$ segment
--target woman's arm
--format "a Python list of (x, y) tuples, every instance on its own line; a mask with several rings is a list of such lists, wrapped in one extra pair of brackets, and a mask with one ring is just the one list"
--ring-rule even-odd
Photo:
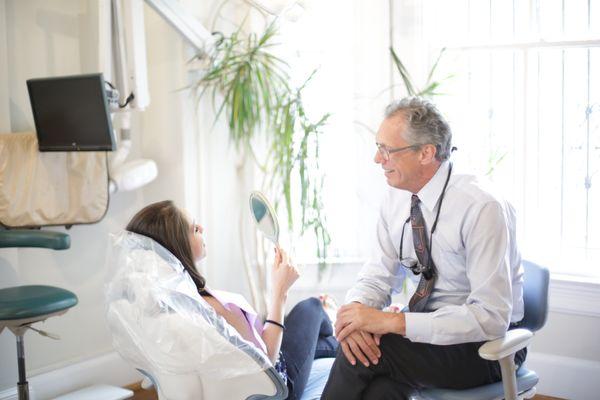
[[(300, 275), (294, 266), (289, 264), (288, 255), (282, 250), (276, 247), (276, 254), (272, 270), (272, 287), (270, 307), (267, 315), (267, 319), (283, 325), (285, 305), (287, 298), (288, 290)], [(283, 329), (278, 325), (266, 322), (262, 334), (262, 338), (267, 347), (267, 355), (272, 362), (275, 362), (279, 353), (283, 334)]]

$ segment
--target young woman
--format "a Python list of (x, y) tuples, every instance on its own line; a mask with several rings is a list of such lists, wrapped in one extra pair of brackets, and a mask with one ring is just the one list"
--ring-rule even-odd
[(297, 269), (291, 264), (285, 251), (277, 248), (272, 269), (272, 287), (270, 307), (265, 322), (257, 321), (257, 314), (239, 294), (214, 290), (206, 286), (206, 281), (197, 271), (195, 263), (202, 259), (206, 254), (202, 227), (189, 219), (172, 201), (163, 201), (149, 205), (137, 213), (126, 227), (128, 231), (147, 236), (159, 243), (179, 259), (206, 302), (233, 327), (247, 341), (252, 343), (265, 352), (287, 383), (290, 393), (288, 399), (299, 399), (303, 392), (312, 366), (312, 359), (324, 357), (335, 357), (338, 344), (333, 335), (332, 325), (321, 301), (315, 298), (310, 298), (297, 304), (284, 319), (284, 308), (289, 289), (299, 276)]

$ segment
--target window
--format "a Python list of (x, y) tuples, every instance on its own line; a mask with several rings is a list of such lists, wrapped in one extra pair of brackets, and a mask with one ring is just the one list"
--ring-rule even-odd
[[(434, 99), (450, 121), (459, 152), (455, 154), (457, 164), (467, 165), (489, 176), (515, 205), (519, 214), (519, 242), (524, 257), (552, 266), (554, 272), (598, 278), (600, 274), (600, 121), (600, 0), (544, 0), (516, 1), (499, 0), (407, 1), (399, 2), (398, 15), (406, 10), (413, 15), (396, 20), (395, 45), (402, 55), (402, 44), (420, 44), (407, 55), (414, 66), (421, 67), (434, 58), (442, 47), (447, 48), (438, 76), (454, 75), (443, 84), (441, 91), (448, 94)], [(411, 20), (408, 27), (399, 23)]]
[[(554, 272), (589, 277), (596, 280), (600, 277), (600, 55), (600, 0), (400, 0), (387, 2), (321, 2), (296, 27), (295, 37), (299, 48), (298, 66), (321, 68), (311, 89), (311, 106), (334, 113), (322, 150), (322, 168), (328, 172), (324, 189), (326, 213), (332, 237), (330, 257), (363, 259), (369, 252), (379, 198), (385, 186), (384, 178), (372, 160), (374, 152), (373, 137), (364, 126), (376, 131), (385, 106), (390, 100), (404, 95), (398, 75), (393, 71), (388, 49), (391, 42), (417, 83), (424, 82), (441, 48), (447, 48), (436, 74), (438, 79), (453, 75), (440, 86), (444, 95), (433, 98), (451, 124), (459, 151), (452, 155), (457, 167), (488, 176), (517, 208), (520, 246), (524, 257), (552, 267)], [(314, 254), (308, 241), (301, 241), (299, 254)]]
[[(329, 0), (320, 2), (312, 2), (308, 10), (297, 22), (284, 24), (282, 43), (288, 53), (286, 59), (293, 66), (295, 84), (301, 84), (316, 67), (317, 72), (305, 91), (305, 106), (314, 118), (325, 113), (332, 113), (322, 137), (320, 151), (320, 169), (326, 172), (323, 195), (327, 225), (332, 240), (328, 250), (327, 260), (332, 263), (362, 261), (369, 252), (370, 238), (374, 235), (380, 194), (385, 187), (385, 179), (381, 170), (373, 161), (376, 148), (372, 131), (376, 130), (383, 115), (383, 110), (391, 98), (390, 92), (384, 90), (390, 86), (390, 68), (388, 52), (389, 34), (389, 17), (387, 2), (367, 2), (360, 0)], [(296, 259), (302, 263), (316, 263), (313, 235), (309, 232), (304, 236), (295, 240)], [(300, 214), (299, 206), (295, 215)]]

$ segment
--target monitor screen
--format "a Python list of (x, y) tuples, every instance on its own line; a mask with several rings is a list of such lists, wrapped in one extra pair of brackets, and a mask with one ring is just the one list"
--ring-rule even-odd
[(109, 151), (115, 149), (115, 143), (104, 86), (103, 74), (90, 74), (73, 76), (45, 78), (27, 80), (28, 89), (37, 133), (40, 151)]

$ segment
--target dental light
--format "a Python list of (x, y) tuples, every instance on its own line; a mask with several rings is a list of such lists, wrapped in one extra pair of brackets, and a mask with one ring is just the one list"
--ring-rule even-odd
[[(110, 192), (135, 190), (154, 180), (159, 172), (154, 160), (145, 159), (127, 160), (132, 146), (131, 137), (131, 111), (144, 111), (150, 103), (148, 85), (143, 6), (144, 0), (111, 0), (112, 10), (111, 24), (113, 41), (110, 45), (112, 57), (112, 64), (103, 66), (105, 70), (111, 70), (114, 63), (115, 79), (114, 88), (108, 90), (117, 94), (118, 101), (112, 101), (114, 117), (119, 119), (119, 142), (116, 150), (112, 155), (110, 165)], [(183, 36), (196, 52), (208, 54), (214, 43), (212, 35), (192, 14), (176, 0), (145, 0), (146, 3)]]

